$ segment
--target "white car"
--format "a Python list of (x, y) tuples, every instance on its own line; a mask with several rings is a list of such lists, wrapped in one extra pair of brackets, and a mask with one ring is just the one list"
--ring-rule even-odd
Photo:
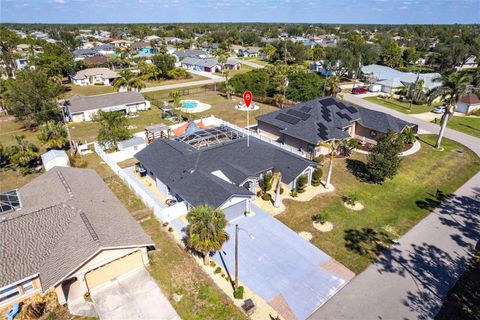
[(436, 114), (441, 114), (445, 112), (446, 108), (445, 106), (438, 106), (434, 108), (431, 112), (435, 113)]

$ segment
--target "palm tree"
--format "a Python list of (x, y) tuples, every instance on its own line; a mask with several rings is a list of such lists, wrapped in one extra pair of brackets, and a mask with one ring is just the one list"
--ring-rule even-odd
[(39, 155), (38, 151), (38, 147), (34, 144), (27, 140), (26, 140), (24, 135), (13, 135), (13, 138), (17, 145), (8, 146), (6, 152), (7, 157), (12, 164), (22, 167), (28, 166), (32, 160), (36, 159)]
[(38, 129), (37, 137), (42, 144), (49, 148), (55, 148), (59, 149), (66, 145), (67, 140), (68, 142), (68, 137), (67, 132), (63, 124), (59, 122), (55, 122), (50, 120), (40, 125)]
[(436, 82), (442, 82), (440, 86), (433, 89), (429, 92), (428, 102), (430, 104), (439, 97), (445, 101), (445, 111), (442, 116), (441, 121), (440, 129), (436, 143), (435, 148), (440, 148), (445, 129), (450, 116), (453, 114), (457, 106), (457, 102), (461, 96), (469, 92), (469, 88), (468, 86), (471, 80), (470, 76), (465, 73), (453, 72), (445, 73), (440, 77), (433, 80)]
[(326, 78), (324, 84), (324, 91), (326, 95), (328, 95), (336, 97), (336, 96), (339, 91), (338, 89), (340, 82), (339, 78), (335, 76), (330, 76)]
[(169, 93), (169, 98), (173, 100), (174, 109), (175, 108), (179, 108), (180, 106), (180, 102), (181, 94), (178, 90), (174, 90), (170, 92)]
[(215, 209), (207, 205), (200, 205), (189, 212), (186, 217), (188, 224), (186, 228), (187, 242), (188, 247), (202, 254), (204, 258), (204, 264), (207, 265), (209, 261), (209, 256), (212, 251), (219, 251), (223, 245), (229, 238), (228, 234), (225, 230), (227, 223), (224, 213), (221, 209)]
[(341, 143), (341, 140), (329, 140), (331, 141), (325, 143), (329, 150), (329, 157), (330, 155), (327, 177), (326, 182), (324, 187), (328, 189), (331, 188), (331, 180), (333, 169), (333, 163), (336, 151), (340, 147)]
[(139, 91), (147, 86), (145, 84), (139, 78), (134, 76), (130, 70), (125, 70), (121, 72), (120, 73), (120, 77), (115, 80), (113, 84), (114, 88), (118, 91), (122, 88), (126, 88), (128, 92), (132, 89)]

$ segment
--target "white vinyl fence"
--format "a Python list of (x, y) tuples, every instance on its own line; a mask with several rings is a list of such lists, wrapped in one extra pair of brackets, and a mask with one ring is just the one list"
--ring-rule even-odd
[[(137, 181), (120, 168), (116, 162), (112, 160), (106, 152), (96, 143), (94, 143), (94, 147), (95, 151), (100, 157), (128, 186), (144, 203), (148, 207), (152, 210), (157, 217), (159, 219), (163, 222), (169, 222), (185, 214), (186, 214), (186, 205), (182, 202), (168, 208), (163, 208), (156, 200), (153, 195), (151, 195), (146, 191), (144, 186), (138, 181)], [(185, 207), (185, 210), (182, 208)]]

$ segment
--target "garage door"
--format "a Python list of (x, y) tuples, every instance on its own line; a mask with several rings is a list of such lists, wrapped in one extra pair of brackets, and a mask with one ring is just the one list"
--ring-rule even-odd
[(223, 210), (226, 217), (227, 221), (230, 221), (234, 219), (244, 215), (246, 208), (246, 201), (242, 201), (238, 203), (228, 207), (224, 209)]
[(142, 255), (140, 251), (136, 251), (133, 253), (113, 261), (100, 267), (86, 273), (85, 278), (87, 285), (90, 290), (104, 283), (112, 280), (126, 273), (135, 269), (143, 266)]

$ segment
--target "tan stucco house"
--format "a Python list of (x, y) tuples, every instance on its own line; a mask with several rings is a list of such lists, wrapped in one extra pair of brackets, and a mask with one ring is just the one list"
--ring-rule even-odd
[(417, 126), (387, 114), (363, 108), (358, 108), (332, 97), (325, 97), (296, 104), (290, 107), (257, 117), (257, 132), (276, 141), (295, 148), (302, 152), (307, 158), (312, 159), (320, 155), (329, 153), (325, 143), (334, 140), (342, 140), (350, 138), (357, 138), (363, 143), (376, 144), (377, 139), (388, 131), (401, 132), (408, 126), (417, 131)]
[(107, 68), (89, 68), (87, 69), (81, 70), (74, 74), (70, 76), (70, 79), (73, 84), (81, 86), (88, 85), (103, 85), (108, 86), (112, 85), (115, 80), (120, 77), (118, 73)]
[(61, 305), (82, 298), (84, 294), (120, 276), (148, 265), (147, 250), (155, 248), (152, 241), (101, 179), (94, 170), (63, 167), (55, 167), (18, 190), (0, 193), (1, 202), (0, 219), (0, 308), (25, 299), (37, 293), (42, 293), (54, 289)]

